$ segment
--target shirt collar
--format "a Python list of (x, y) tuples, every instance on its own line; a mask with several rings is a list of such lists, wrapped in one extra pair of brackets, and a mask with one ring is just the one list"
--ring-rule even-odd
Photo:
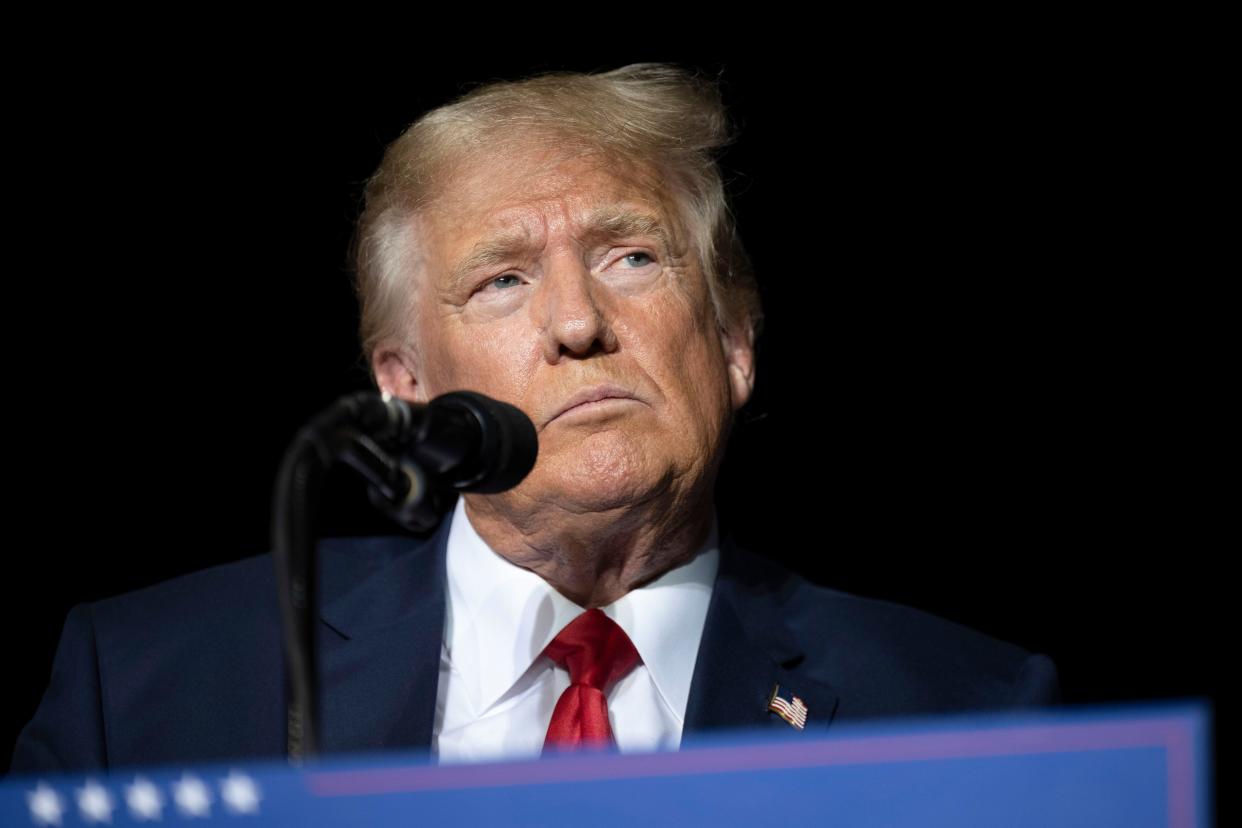
[[(444, 639), (453, 672), (468, 696), (476, 715), (481, 715), (505, 695), (539, 657), (546, 645), (584, 609), (565, 597), (535, 573), (511, 563), (493, 551), (476, 532), (465, 513), (464, 498), (459, 498), (453, 515), (447, 549), (448, 606)], [(719, 562), (718, 537), (714, 515), (707, 540), (691, 560), (601, 609), (622, 627), (633, 643), (667, 706), (679, 717), (684, 716), (694, 667)]]

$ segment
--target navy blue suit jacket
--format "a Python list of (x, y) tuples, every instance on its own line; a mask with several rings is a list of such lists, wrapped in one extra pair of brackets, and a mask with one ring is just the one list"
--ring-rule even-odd
[[(272, 560), (262, 556), (192, 574), (126, 595), (75, 607), (67, 618), (46, 695), (15, 746), (13, 773), (277, 757), (284, 746), (284, 671)], [(686, 735), (716, 729), (790, 726), (766, 710), (774, 683), (801, 698), (808, 708), (807, 733), (845, 719), (1036, 706), (1059, 701), (1056, 669), (1050, 659), (912, 608), (821, 588), (723, 538), (718, 575), (693, 676), (684, 725)], [(325, 752), (428, 748), (431, 743), (446, 600), (445, 557), (449, 519), (429, 541), (400, 537), (327, 540), (321, 544), (321, 607), (322, 745)]]

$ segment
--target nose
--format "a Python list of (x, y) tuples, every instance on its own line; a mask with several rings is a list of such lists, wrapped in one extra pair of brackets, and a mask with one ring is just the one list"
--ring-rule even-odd
[(616, 349), (616, 338), (609, 322), (603, 287), (581, 261), (567, 258), (550, 264), (538, 288), (531, 310), (541, 334), (543, 355), (550, 365), (564, 358), (582, 358), (598, 352), (610, 352)]

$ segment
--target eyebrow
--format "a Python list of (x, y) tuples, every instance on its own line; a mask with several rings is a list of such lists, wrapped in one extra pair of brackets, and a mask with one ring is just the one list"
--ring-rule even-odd
[(471, 273), (481, 269), (490, 268), (519, 255), (529, 247), (531, 235), (523, 229), (517, 228), (489, 238), (476, 244), (464, 258), (452, 269), (450, 283), (455, 288), (459, 288)]
[[(606, 206), (592, 210), (583, 222), (579, 241), (585, 245), (626, 237), (643, 236), (654, 238), (665, 255), (672, 249), (672, 239), (659, 217), (650, 213), (625, 207)], [(474, 271), (490, 268), (524, 254), (530, 246), (530, 235), (524, 228), (518, 227), (498, 234), (476, 244), (452, 269), (450, 283), (454, 288), (460, 287)]]
[(588, 243), (619, 238), (637, 236), (647, 236), (655, 238), (665, 252), (671, 249), (671, 239), (659, 217), (650, 213), (629, 208), (608, 206), (593, 210), (584, 223), (583, 242)]

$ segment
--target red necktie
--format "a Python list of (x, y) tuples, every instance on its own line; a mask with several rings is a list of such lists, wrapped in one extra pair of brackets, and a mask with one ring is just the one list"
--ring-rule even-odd
[(569, 671), (571, 683), (558, 700), (546, 735), (544, 749), (568, 749), (592, 746), (597, 747), (615, 744), (610, 727), (605, 694), (641, 660), (625, 632), (599, 609), (593, 608), (583, 613), (565, 627), (545, 649), (544, 654)]

